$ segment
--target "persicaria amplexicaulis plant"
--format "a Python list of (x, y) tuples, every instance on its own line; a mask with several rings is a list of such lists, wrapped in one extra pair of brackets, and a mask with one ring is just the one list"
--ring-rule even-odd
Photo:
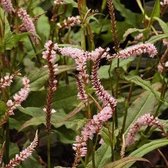
[[(144, 167), (139, 162), (134, 164), (137, 159), (144, 161), (141, 157), (148, 154), (149, 162), (152, 162), (153, 150), (157, 153), (156, 161), (152, 167), (167, 167), (166, 149), (163, 145), (168, 145), (167, 136), (167, 117), (168, 87), (167, 73), (168, 69), (167, 20), (167, 12), (168, 4), (166, 0), (153, 1), (153, 7), (147, 2), (138, 0), (131, 2), (134, 9), (126, 9), (130, 2), (110, 0), (104, 1), (67, 0), (39, 1), (28, 1), (0, 0), (0, 121), (0, 140), (1, 144), (0, 153), (0, 168), (11, 168), (19, 166), (25, 168), (29, 165), (33, 167), (44, 167), (51, 168), (57, 166), (79, 168), (105, 168), (107, 164), (120, 168), (124, 165), (138, 167)], [(34, 131), (39, 129), (39, 135), (36, 133), (33, 141)], [(35, 155), (31, 154), (37, 148)]]

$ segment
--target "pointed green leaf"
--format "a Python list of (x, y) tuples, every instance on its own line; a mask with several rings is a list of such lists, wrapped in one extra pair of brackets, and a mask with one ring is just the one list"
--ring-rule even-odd
[(103, 168), (126, 168), (124, 167), (128, 165), (128, 164), (133, 162), (133, 164), (136, 160), (137, 161), (150, 162), (148, 160), (143, 158), (137, 157), (127, 157), (123, 158), (119, 160), (115, 161), (111, 163), (110, 163)]
[[(140, 147), (136, 150), (132, 152), (129, 156), (134, 157), (141, 157), (154, 150), (164, 146), (168, 145), (168, 139), (160, 139), (158, 140), (153, 140), (150, 142)], [(130, 166), (134, 163), (130, 163), (126, 168), (130, 168)]]
[(155, 20), (158, 21), (158, 22), (162, 29), (165, 34), (168, 34), (168, 25), (162, 20), (158, 17), (154, 17)]
[(160, 34), (155, 36), (152, 36), (149, 40), (145, 41), (148, 43), (152, 43), (153, 44), (160, 40), (165, 39), (163, 38), (168, 38), (168, 33), (164, 34)]
[(159, 17), (160, 15), (160, 0), (155, 0), (155, 3), (150, 17), (151, 18), (153, 19), (153, 17)]
[(126, 134), (131, 124), (135, 122), (138, 118), (146, 113), (150, 113), (152, 114), (156, 109), (157, 104), (158, 102), (154, 95), (149, 91), (146, 91), (139, 95), (137, 99), (132, 103), (128, 109), (128, 113), (126, 121), (125, 130), (125, 132)]
[(153, 88), (150, 82), (145, 80), (144, 80), (138, 76), (125, 76), (124, 79), (130, 82), (132, 82), (139, 86), (140, 86), (146, 90), (151, 91), (157, 99), (160, 99), (160, 92), (157, 91), (153, 89)]

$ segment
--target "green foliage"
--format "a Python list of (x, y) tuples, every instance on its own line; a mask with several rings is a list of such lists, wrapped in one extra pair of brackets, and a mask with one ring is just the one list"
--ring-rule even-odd
[[(95, 159), (96, 167), (99, 168), (103, 167), (105, 164), (106, 163), (110, 161), (110, 156), (111, 150), (110, 146), (109, 146), (105, 144), (103, 144), (95, 153)], [(85, 167), (90, 168), (94, 167), (93, 166), (92, 162), (91, 162)]]
[(105, 168), (125, 168), (126, 166), (127, 165), (132, 162), (139, 161), (148, 162), (148, 160), (142, 158), (134, 157), (126, 157), (124, 158), (123, 158), (119, 160), (109, 164), (104, 167)]
[[(154, 140), (146, 144), (145, 144), (137, 149), (138, 150), (133, 151), (129, 156), (134, 157), (141, 157), (150, 152), (154, 150), (167, 145), (168, 144), (168, 140), (166, 139), (161, 139), (157, 140)], [(130, 165), (126, 167), (128, 168), (134, 163), (130, 163), (132, 164), (128, 164)]]
[(153, 114), (155, 112), (158, 102), (154, 95), (149, 91), (145, 91), (147, 92), (144, 92), (139, 95), (138, 96), (132, 103), (129, 107), (128, 110), (128, 114), (126, 115), (130, 117), (127, 117), (126, 122), (125, 129), (125, 133), (129, 132), (128, 131), (129, 126), (133, 123), (141, 116), (147, 113), (149, 113)]

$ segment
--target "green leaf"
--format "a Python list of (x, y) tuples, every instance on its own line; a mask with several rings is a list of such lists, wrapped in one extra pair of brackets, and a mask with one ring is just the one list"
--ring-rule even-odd
[(162, 29), (165, 34), (168, 34), (168, 25), (162, 20), (158, 17), (154, 17), (154, 20), (158, 21), (158, 22)]
[(73, 109), (74, 109), (74, 108), (77, 104), (77, 90), (76, 83), (71, 81), (72, 82), (68, 85), (60, 85), (56, 91), (54, 97), (53, 102), (52, 104), (53, 108), (58, 109), (63, 109), (68, 112)]
[[(168, 106), (168, 102), (164, 100), (161, 100), (160, 97), (160, 92), (158, 90), (159, 88), (156, 90), (155, 90), (149, 81), (146, 81), (141, 78), (138, 76), (128, 76), (126, 77), (125, 75), (124, 79), (128, 81), (132, 82), (139, 86), (140, 86), (146, 90), (151, 91), (153, 93), (157, 100), (162, 102), (166, 105)], [(159, 82), (158, 84), (156, 82), (155, 86), (156, 85), (159, 87), (160, 87), (159, 84), (160, 86)]]
[(167, 33), (165, 34), (161, 34), (153, 36), (148, 40), (145, 42), (150, 43), (154, 44), (156, 42), (165, 38), (168, 38), (168, 34)]
[[(109, 145), (105, 144), (103, 144), (95, 153), (95, 162), (96, 166), (94, 167), (98, 168), (102, 168), (106, 163), (110, 161), (111, 157), (111, 147)], [(85, 167), (88, 168), (93, 168), (92, 162), (89, 162), (87, 166)]]
[(35, 156), (37, 157), (30, 156), (29, 158), (25, 159), (21, 165), (21, 168), (30, 168), (30, 167), (34, 168), (32, 167), (37, 168), (41, 168), (41, 164), (40, 166), (39, 161), (37, 158), (39, 157)]
[(61, 127), (53, 132), (57, 133), (56, 134), (56, 135), (60, 142), (64, 143), (65, 144), (73, 144), (74, 142), (74, 138), (76, 135), (76, 134), (73, 130), (65, 128), (66, 127)]
[[(31, 91), (38, 91), (42, 89), (45, 89), (43, 88), (48, 79), (48, 69), (46, 68), (41, 68), (39, 69), (32, 70), (32, 71), (28, 76), (28, 77), (30, 80), (30, 85)], [(60, 74), (67, 71), (74, 70), (75, 68), (74, 66), (70, 65), (61, 65), (59, 66), (58, 67), (58, 72), (57, 70), (56, 75)], [(21, 77), (18, 77), (16, 83), (13, 85), (11, 93), (14, 94), (19, 91), (22, 86), (22, 82)]]
[(110, 163), (103, 168), (126, 168), (124, 167), (128, 165), (128, 164), (133, 162), (133, 164), (136, 160), (137, 161), (150, 162), (148, 160), (143, 158), (137, 157), (127, 157), (123, 158), (119, 160), (115, 161), (111, 163)]
[(19, 130), (21, 126), (21, 125), (20, 121), (17, 120), (13, 118), (9, 117), (9, 122), (10, 124), (9, 125), (10, 129), (14, 129)]
[(147, 29), (141, 29), (133, 28), (129, 28), (128, 30), (127, 28), (127, 32), (126, 30), (123, 36), (123, 38), (125, 38), (130, 34), (134, 34), (138, 32), (141, 33), (142, 33)]
[[(43, 124), (45, 125), (46, 123), (46, 117), (45, 112), (43, 112), (42, 108), (39, 108), (29, 107), (27, 108), (20, 108), (21, 111), (32, 116), (34, 118), (32, 118), (27, 121), (21, 126), (20, 131), (30, 126), (37, 126)], [(64, 123), (63, 121), (66, 115), (65, 114), (63, 111), (58, 111), (60, 112), (54, 112), (56, 113), (52, 114), (51, 120), (51, 124), (56, 128), (57, 128), (63, 125)]]
[(146, 113), (150, 113), (152, 114), (156, 109), (158, 101), (157, 100), (153, 94), (149, 91), (146, 91), (144, 92), (138, 96), (138, 98), (132, 103), (128, 109), (128, 111), (125, 128), (125, 134), (127, 133), (129, 128), (131, 124), (135, 122), (138, 118)]
[[(110, 65), (105, 65), (99, 68), (101, 69), (98, 70), (98, 74), (101, 80), (102, 79), (109, 79), (109, 75), (108, 70), (109, 72)], [(124, 71), (126, 71), (129, 65), (135, 58), (136, 57), (131, 57), (127, 59), (120, 59), (120, 64), (119, 64), (122, 69), (123, 67)], [(117, 66), (117, 60), (118, 59), (114, 58), (112, 64), (111, 71), (113, 71)]]
[(23, 112), (23, 113), (31, 116), (34, 117), (44, 116), (44, 110), (43, 112), (42, 108), (34, 107), (28, 107), (24, 108), (22, 107), (17, 108), (19, 109), (19, 111)]
[(38, 19), (37, 22), (36, 26), (37, 32), (40, 37), (42, 41), (46, 41), (49, 37), (50, 33), (50, 26), (48, 18), (45, 14), (45, 12), (42, 8), (38, 7), (36, 7), (33, 11), (33, 12), (36, 16), (41, 15)]
[[(154, 150), (164, 146), (168, 145), (168, 139), (160, 139), (158, 140), (152, 140), (151, 142), (144, 145), (140, 147), (131, 153), (129, 156), (134, 157), (141, 157)], [(129, 168), (133, 163), (131, 163), (125, 168)]]
[(132, 82), (139, 86), (140, 86), (146, 90), (151, 91), (158, 100), (160, 100), (160, 92), (159, 92), (155, 90), (154, 89), (149, 81), (144, 80), (138, 76), (125, 76), (124, 79), (130, 82)]
[(9, 33), (6, 34), (4, 41), (4, 45), (6, 49), (6, 50), (10, 50), (15, 47), (18, 46), (18, 42), (24, 38), (28, 36), (29, 33), (15, 34), (13, 34), (9, 32)]
[(28, 77), (30, 80), (30, 85), (31, 91), (39, 91), (43, 86), (44, 88), (44, 85), (46, 82), (48, 78), (48, 72), (46, 68), (40, 68), (42, 69), (37, 69), (35, 70), (31, 73), (30, 74)]
[(71, 129), (75, 131), (77, 131), (81, 129), (86, 123), (86, 119), (72, 119), (74, 120), (65, 121), (64, 123), (66, 127), (66, 128)]
[[(39, 91), (39, 89), (41, 89), (44, 85), (46, 82), (48, 78), (48, 69), (44, 68), (41, 68), (41, 69), (33, 71), (28, 77), (30, 80), (30, 86), (32, 91)], [(74, 66), (70, 65), (61, 65), (59, 66), (58, 67), (58, 72), (57, 70), (56, 75), (60, 74), (67, 71), (74, 70), (75, 68)]]
[(155, 3), (151, 14), (150, 18), (153, 19), (153, 17), (160, 17), (160, 0), (155, 0)]
[(119, 12), (120, 10), (120, 14), (124, 17), (125, 17), (125, 21), (131, 25), (135, 27), (137, 25), (138, 25), (141, 18), (139, 17), (142, 17), (138, 14), (134, 13), (128, 9), (126, 8), (125, 7), (123, 4), (121, 4), (120, 0), (117, 0), (113, 1), (115, 7)]
[(70, 4), (75, 8), (79, 7), (78, 6), (77, 3), (73, 0), (63, 0), (66, 2), (64, 3)]

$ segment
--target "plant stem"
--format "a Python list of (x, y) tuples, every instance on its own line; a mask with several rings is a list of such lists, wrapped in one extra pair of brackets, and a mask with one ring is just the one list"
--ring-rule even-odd
[(95, 143), (93, 147), (92, 156), (92, 167), (95, 168), (96, 168), (95, 159), (95, 153), (96, 147), (98, 140), (98, 135), (96, 135), (96, 138)]
[(50, 150), (51, 146), (50, 143), (51, 145), (50, 136), (50, 131), (48, 131), (47, 136), (47, 167), (50, 168), (51, 168), (51, 151)]
[(125, 102), (125, 112), (123, 122), (121, 133), (121, 137), (123, 133), (124, 133), (126, 121), (128, 112), (129, 105), (132, 94), (133, 89), (134, 85), (132, 82), (131, 84), (128, 96)]
[(4, 162), (5, 164), (9, 163), (9, 121), (5, 123), (5, 156), (4, 154), (5, 158), (4, 156)]
[(40, 57), (39, 56), (35, 46), (31, 38), (30, 37), (29, 35), (29, 39), (31, 43), (33, 49), (36, 56), (37, 62), (40, 66), (41, 64)]

